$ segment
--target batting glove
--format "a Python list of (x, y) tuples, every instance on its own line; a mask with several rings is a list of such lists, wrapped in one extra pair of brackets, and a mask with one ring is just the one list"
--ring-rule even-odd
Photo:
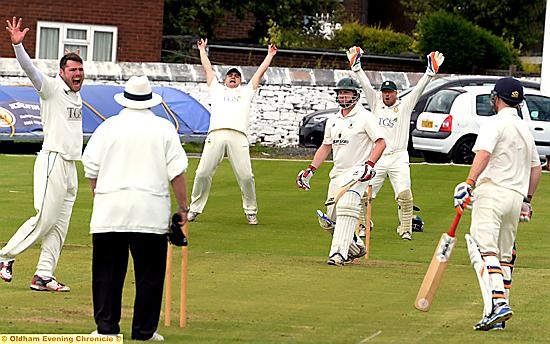
[(439, 68), (444, 61), (444, 56), (441, 52), (435, 51), (427, 55), (428, 64), (426, 73), (431, 76), (433, 76), (437, 73)]
[(304, 190), (308, 190), (310, 189), (310, 185), (309, 183), (316, 170), (315, 166), (310, 165), (304, 170), (300, 171), (296, 178), (296, 183), (297, 187)]
[(475, 182), (470, 179), (466, 181), (459, 184), (455, 187), (454, 194), (454, 207), (458, 213), (462, 214), (463, 210), (465, 209), (472, 210), (472, 203), (474, 202), (474, 198), (472, 194), (473, 186)]
[(359, 47), (354, 46), (354, 47), (349, 48), (346, 53), (351, 67), (352, 71), (356, 72), (361, 70), (361, 64), (360, 59), (363, 54), (363, 50)]
[(532, 216), (532, 207), (529, 201), (524, 200), (524, 201), (522, 204), (521, 210), (519, 218), (520, 223), (521, 222), (529, 222)]
[(364, 182), (370, 180), (375, 176), (376, 172), (374, 169), (375, 163), (369, 160), (363, 165), (357, 166), (355, 171), (353, 175), (355, 176), (353, 177), (359, 177), (359, 181)]

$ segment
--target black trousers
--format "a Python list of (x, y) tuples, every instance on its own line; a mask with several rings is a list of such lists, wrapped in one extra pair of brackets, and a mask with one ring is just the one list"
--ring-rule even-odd
[(94, 316), (98, 333), (103, 334), (120, 334), (120, 324), (123, 287), (128, 265), (129, 253), (131, 253), (134, 262), (135, 278), (135, 290), (134, 311), (132, 325), (132, 339), (139, 340), (149, 340), (157, 329), (161, 308), (166, 264), (167, 244), (167, 239), (165, 235), (126, 232), (122, 233), (109, 233), (93, 234), (92, 239), (93, 244), (92, 265), (92, 285)]

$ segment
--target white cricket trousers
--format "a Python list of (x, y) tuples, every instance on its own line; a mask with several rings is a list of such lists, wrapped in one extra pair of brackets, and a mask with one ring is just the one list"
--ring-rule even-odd
[(191, 198), (190, 211), (200, 213), (202, 213), (207, 202), (214, 174), (219, 165), (222, 161), (226, 153), (236, 178), (241, 191), (243, 209), (246, 214), (257, 214), (257, 206), (254, 177), (252, 171), (249, 149), (249, 143), (246, 135), (238, 131), (227, 129), (220, 129), (210, 132), (207, 136), (201, 158), (195, 174), (194, 183)]
[(34, 204), (36, 215), (28, 219), (15, 233), (8, 242), (0, 251), (0, 260), (14, 259), (19, 254), (23, 252), (40, 239), (42, 239), (41, 251), (35, 274), (44, 277), (53, 277), (57, 264), (68, 230), (69, 223), (78, 188), (78, 180), (75, 162), (63, 160), (58, 152), (40, 152), (35, 160), (34, 171)]
[(370, 183), (373, 187), (373, 197), (374, 199), (382, 187), (386, 177), (389, 177), (394, 193), (396, 200), (400, 192), (411, 189), (411, 185), (410, 168), (408, 152), (405, 150), (403, 151), (390, 153), (385, 155), (383, 154), (376, 164), (375, 168), (376, 174)]
[(482, 253), (489, 252), (496, 253), (499, 261), (512, 262), (512, 253), (517, 231), (520, 213), (523, 200), (523, 195), (515, 191), (498, 186), (491, 182), (484, 182), (475, 188), (473, 192), (475, 199), (473, 206), (470, 233), (477, 242)]

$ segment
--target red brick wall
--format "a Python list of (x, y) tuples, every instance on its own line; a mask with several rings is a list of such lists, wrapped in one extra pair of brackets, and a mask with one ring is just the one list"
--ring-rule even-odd
[[(36, 21), (51, 21), (58, 22), (116, 26), (118, 31), (117, 62), (160, 62), (163, 24), (163, 0), (93, 0), (57, 1), (35, 0), (1, 0), (0, 5), (0, 12), (3, 16), (0, 20), (10, 19), (12, 16), (23, 17), (23, 26), (31, 28), (24, 41), (25, 47), (30, 56), (34, 57), (36, 41)], [(7, 33), (1, 33), (0, 38), (0, 57), (15, 57)]]

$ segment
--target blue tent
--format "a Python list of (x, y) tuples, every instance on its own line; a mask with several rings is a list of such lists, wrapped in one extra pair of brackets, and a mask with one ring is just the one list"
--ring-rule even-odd
[[(39, 110), (39, 97), (33, 86), (0, 86), (0, 139), (17, 139), (42, 138), (42, 128)], [(180, 136), (203, 135), (207, 133), (210, 120), (210, 113), (196, 100), (188, 94), (177, 89), (169, 87), (158, 86), (153, 88), (153, 92), (160, 94), (163, 99), (163, 103), (151, 109), (157, 116), (165, 118), (174, 124)], [(91, 135), (100, 123), (110, 116), (116, 115), (123, 107), (113, 100), (114, 94), (123, 92), (124, 86), (104, 85), (84, 85), (81, 90), (81, 94), (83, 101), (83, 131), (86, 137)]]

